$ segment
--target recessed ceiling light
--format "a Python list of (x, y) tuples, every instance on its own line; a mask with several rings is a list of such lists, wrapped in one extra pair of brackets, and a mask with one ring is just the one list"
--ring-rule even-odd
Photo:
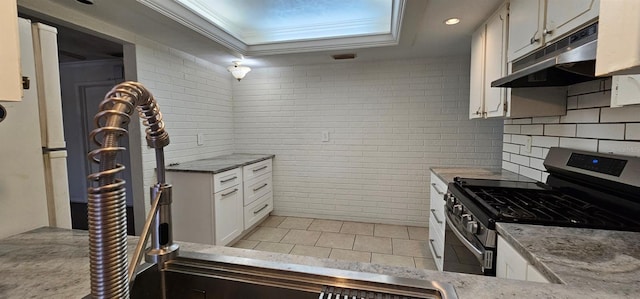
[(447, 25), (454, 25), (459, 23), (460, 21), (460, 19), (458, 18), (451, 18), (446, 20), (443, 22)]

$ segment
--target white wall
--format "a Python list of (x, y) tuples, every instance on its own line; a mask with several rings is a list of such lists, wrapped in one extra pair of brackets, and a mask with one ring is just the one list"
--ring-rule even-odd
[[(542, 163), (550, 147), (562, 147), (583, 150), (632, 156), (640, 156), (640, 105), (615, 108), (610, 108), (611, 88), (611, 79), (603, 81), (592, 81), (574, 85), (569, 87), (567, 102), (567, 112), (566, 116), (525, 118), (504, 121), (503, 168), (537, 180), (545, 181), (548, 175)], [(525, 151), (526, 136), (532, 136), (532, 149), (531, 153)]]
[[(138, 38), (136, 44), (137, 80), (150, 90), (156, 99), (163, 115), (167, 132), (169, 133), (171, 143), (165, 150), (166, 164), (205, 158), (233, 153), (233, 123), (231, 91), (231, 82), (232, 78), (224, 68), (207, 62), (188, 54), (149, 40)], [(148, 205), (148, 187), (155, 183), (155, 151), (146, 146), (146, 141), (142, 140), (142, 151), (144, 182)], [(198, 133), (204, 134), (204, 144), (198, 147), (196, 138)], [(145, 137), (142, 126), (140, 136)]]
[[(451, 57), (430, 59), (390, 61), (363, 63), (353, 62), (318, 65), (254, 69), (243, 81), (234, 83), (233, 95), (234, 99), (235, 152), (272, 153), (276, 155), (274, 162), (274, 214), (427, 226), (429, 206), (429, 166), (488, 166), (499, 167), (501, 154), (502, 120), (468, 120), (469, 66), (468, 58)], [(321, 142), (321, 131), (330, 131), (330, 142)]]

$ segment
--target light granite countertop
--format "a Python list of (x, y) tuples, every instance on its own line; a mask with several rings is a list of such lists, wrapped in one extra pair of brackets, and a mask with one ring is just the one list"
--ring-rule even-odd
[(463, 167), (431, 167), (430, 169), (441, 179), (447, 182), (453, 182), (455, 177), (483, 179), (490, 179), (503, 180), (520, 181), (533, 182), (534, 180), (516, 173), (499, 168), (485, 168)]
[[(0, 240), (0, 298), (81, 298), (89, 293), (88, 233), (84, 231), (50, 228), (42, 228)], [(180, 243), (182, 251), (189, 251), (212, 254), (244, 257), (268, 261), (382, 274), (393, 276), (450, 283), (455, 289), (460, 299), (481, 298), (633, 298), (637, 294), (638, 284), (629, 284), (610, 282), (605, 282), (585, 288), (584, 284), (567, 281), (567, 284), (544, 284), (472, 275), (388, 266), (376, 264), (350, 262), (257, 251), (244, 249), (184, 243)], [(130, 237), (129, 253), (133, 251), (137, 237)]]
[(532, 265), (551, 281), (578, 287), (584, 289), (595, 289), (606, 288), (610, 291), (610, 295), (632, 298), (640, 298), (640, 233), (619, 231), (518, 224), (504, 223), (497, 223), (496, 227), (499, 234)]
[(197, 172), (219, 173), (239, 167), (247, 165), (269, 159), (274, 158), (274, 155), (266, 154), (248, 154), (236, 153), (234, 154), (218, 156), (210, 158), (184, 162), (177, 164), (169, 164), (166, 169), (168, 171)]

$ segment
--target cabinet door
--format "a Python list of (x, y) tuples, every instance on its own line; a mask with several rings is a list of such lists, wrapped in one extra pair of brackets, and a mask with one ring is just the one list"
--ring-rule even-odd
[(469, 115), (470, 119), (482, 117), (484, 109), (483, 105), (484, 99), (484, 72), (485, 64), (484, 66), (485, 56), (485, 23), (476, 30), (472, 36), (471, 53), (470, 82), (470, 98)]
[(506, 75), (506, 53), (507, 31), (507, 10), (505, 5), (500, 10), (489, 19), (486, 24), (485, 47), (485, 84), (484, 111), (486, 117), (499, 117), (504, 116), (504, 104), (507, 88), (491, 88), (491, 82), (500, 78)]
[(618, 107), (635, 104), (640, 104), (640, 75), (636, 75), (630, 76), (624, 75), (622, 76), (613, 76), (612, 83), (612, 94), (611, 107)]
[(2, 70), (0, 73), (0, 101), (22, 101), (22, 95), (21, 73), (20, 64), (20, 48), (18, 30), (17, 5), (15, 0), (4, 0), (0, 2), (0, 29), (0, 40), (4, 41), (0, 50), (0, 66)]
[(240, 236), (244, 228), (244, 223), (243, 194), (241, 186), (235, 186), (219, 192), (216, 192), (214, 196), (215, 232), (215, 245), (225, 246), (235, 239), (236, 237)]
[(508, 50), (508, 61), (511, 62), (538, 48), (542, 45), (542, 31), (544, 23), (544, 6), (545, 0), (511, 0), (509, 8), (509, 27)]
[(502, 278), (522, 280), (526, 280), (528, 263), (516, 250), (505, 241), (502, 237), (498, 236), (496, 270), (496, 277)]
[(634, 0), (617, 0), (613, 1), (601, 1), (599, 12), (598, 39), (596, 55), (596, 76), (605, 76), (631, 74), (640, 74), (640, 19), (637, 15), (640, 10), (640, 1)]
[(549, 32), (544, 36), (545, 40), (545, 43), (551, 42), (555, 39), (561, 37), (565, 34), (586, 24), (598, 17), (599, 9), (599, 0), (547, 0), (546, 11), (545, 32)]

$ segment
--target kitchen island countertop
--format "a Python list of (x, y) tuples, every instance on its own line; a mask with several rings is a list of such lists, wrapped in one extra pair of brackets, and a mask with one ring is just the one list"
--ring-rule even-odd
[[(89, 293), (88, 232), (84, 231), (52, 228), (41, 228), (0, 240), (0, 298), (81, 298)], [(374, 273), (417, 279), (438, 281), (453, 284), (460, 299), (481, 298), (628, 298), (630, 294), (640, 294), (640, 287), (637, 283), (626, 285), (607, 281), (605, 276), (602, 283), (586, 288), (580, 284), (574, 285), (569, 281), (565, 284), (544, 284), (480, 276), (374, 264), (343, 261), (265, 252), (236, 248), (186, 243), (179, 242), (182, 250), (211, 254), (245, 257), (269, 261)], [(133, 251), (137, 237), (130, 237), (129, 254)]]

